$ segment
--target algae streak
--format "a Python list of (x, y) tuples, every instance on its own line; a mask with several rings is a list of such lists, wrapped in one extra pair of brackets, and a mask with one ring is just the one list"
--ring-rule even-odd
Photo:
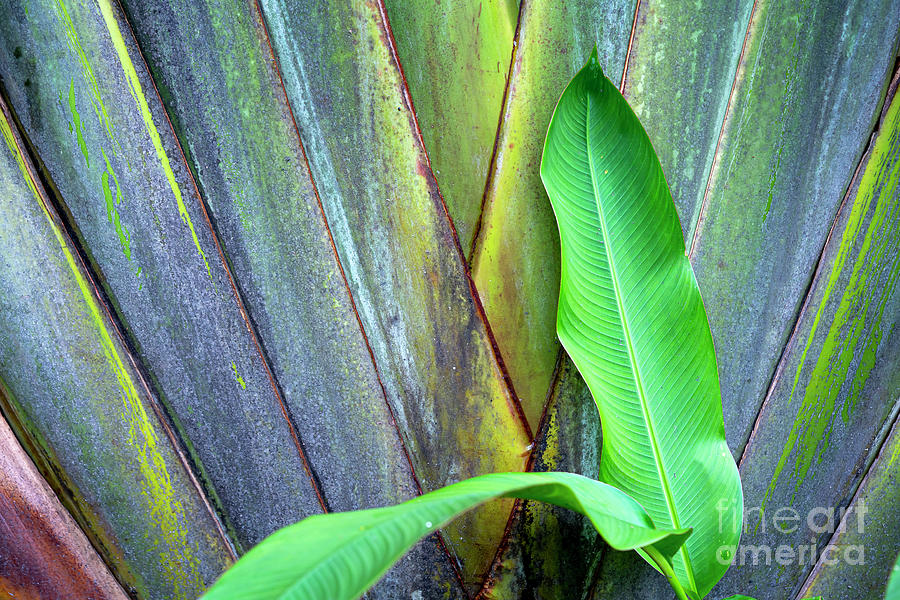
[[(85, 52), (78, 39), (74, 25), (62, 0), (56, 0), (56, 12), (59, 20), (64, 27), (69, 47), (77, 56), (81, 65), (83, 77), (90, 93), (91, 102), (98, 119), (104, 127), (107, 135), (112, 143), (118, 145), (113, 132), (113, 128), (109, 120), (109, 116), (100, 94), (98, 82), (88, 60)], [(76, 119), (76, 130), (78, 125), (77, 112), (74, 107), (74, 79), (69, 97), (69, 102), (73, 115)], [(81, 148), (87, 161), (86, 147)], [(79, 135), (79, 143), (83, 144), (83, 140)]]
[[(105, 152), (101, 147), (101, 152), (105, 161), (107, 169), (101, 176), (101, 183), (103, 188), (107, 211), (108, 221), (113, 224), (117, 233), (122, 250), (128, 260), (131, 260), (130, 236), (126, 227), (121, 223), (119, 214), (116, 206), (122, 204), (122, 195), (120, 187), (114, 171)], [(116, 191), (114, 200), (109, 183), (110, 177), (112, 177)]]
[(84, 129), (80, 116), (77, 109), (74, 86), (74, 79), (72, 79), (68, 96), (68, 104), (72, 117), (78, 145), (83, 155), (86, 162), (86, 166), (90, 167), (88, 151), (83, 135)]
[(168, 157), (163, 146), (160, 135), (154, 123), (152, 115), (133, 63), (128, 53), (126, 45), (109, 0), (98, 0), (98, 4), (106, 26), (129, 85), (130, 92), (138, 107), (142, 116), (145, 127), (150, 137), (159, 160), (175, 198), (182, 221), (189, 229), (195, 246), (205, 265), (210, 280), (212, 280), (211, 270), (206, 256), (201, 246), (195, 229), (183, 200), (180, 188), (177, 182)]
[(246, 390), (246, 385), (245, 381), (239, 373), (236, 365), (233, 360), (231, 364), (237, 383), (241, 386), (242, 389)]

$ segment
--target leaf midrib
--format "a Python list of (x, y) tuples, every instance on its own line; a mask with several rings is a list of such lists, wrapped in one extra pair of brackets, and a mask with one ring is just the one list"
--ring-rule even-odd
[[(632, 343), (630, 331), (619, 286), (615, 263), (610, 250), (609, 237), (607, 226), (600, 200), (600, 196), (591, 149), (590, 132), (591, 96), (587, 93), (586, 100), (585, 133), (586, 137), (586, 152), (588, 159), (591, 182), (600, 223), (606, 257), (610, 267), (610, 273), (630, 361), (643, 415), (648, 431), (651, 446), (669, 512), (674, 528), (681, 528), (668, 478), (663, 468), (662, 459), (656, 432), (651, 420), (640, 372)], [(696, 589), (693, 571), (685, 546), (683, 544), (679, 550), (683, 557), (688, 578), (692, 589)]]

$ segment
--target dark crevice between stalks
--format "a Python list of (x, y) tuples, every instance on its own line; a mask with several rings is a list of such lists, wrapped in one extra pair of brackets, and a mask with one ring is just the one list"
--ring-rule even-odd
[(641, 4), (641, 0), (637, 0), (635, 4), (632, 27), (631, 28), (621, 78), (619, 88), (619, 92), (624, 95), (625, 85), (635, 36)]
[[(549, 427), (549, 416), (553, 405), (563, 399), (558, 392), (558, 386), (561, 380), (563, 371), (563, 364), (568, 359), (564, 349), (560, 347), (556, 363), (542, 413), (538, 423), (537, 436), (532, 444), (526, 465), (526, 472), (533, 472), (535, 460), (543, 449)], [(535, 501), (516, 499), (502, 538), (475, 600), (486, 600), (496, 584), (502, 571), (504, 556), (510, 545), (512, 534), (524, 512), (526, 503)], [(605, 544), (600, 556), (595, 558), (590, 575), (592, 583), (585, 587), (586, 592), (590, 592), (583, 598), (590, 598), (599, 575), (602, 558), (605, 554)]]
[(608, 556), (610, 548), (605, 546), (601, 555), (597, 558), (592, 576), (592, 580), (587, 593), (582, 600), (592, 600), (597, 596), (601, 582), (601, 575), (606, 556)]
[(147, 73), (161, 112), (172, 135), (173, 142), (187, 174), (194, 193), (194, 198), (197, 202), (209, 230), (224, 271), (232, 290), (232, 294), (259, 356), (276, 400), (289, 429), (300, 459), (320, 506), (324, 512), (331, 512), (323, 493), (319, 477), (308, 459), (291, 411), (284, 399), (283, 390), (273, 371), (269, 360), (263, 349), (255, 324), (251, 319), (224, 251), (218, 231), (215, 227), (206, 202), (201, 193), (192, 168), (186, 157), (183, 147), (166, 108), (134, 31), (119, 0), (114, 0), (119, 12), (119, 18), (131, 35), (139, 59)]
[[(288, 110), (302, 157), (329, 242), (333, 254), (355, 318), (368, 353), (394, 430), (406, 461), (418, 496), (423, 495), (423, 489), (403, 434), (397, 422), (395, 413), (391, 404), (373, 351), (340, 257), (309, 162), (305, 148), (284, 83), (279, 60), (272, 44), (265, 15), (258, 0), (254, 0), (258, 21), (269, 52), (273, 67), (273, 73), (277, 78), (282, 99)], [(447, 558), (461, 591), (468, 597), (467, 588), (465, 584), (458, 558), (451, 552), (441, 530), (434, 534), (439, 546)]]
[[(123, 348), (124, 357), (135, 376), (174, 451), (213, 522), (230, 557), (237, 561), (238, 550), (230, 535), (233, 531), (230, 524), (220, 512), (219, 500), (206, 477), (198, 457), (175, 420), (171, 418), (164, 396), (156, 394), (145, 369), (134, 348), (123, 332), (127, 331), (108, 295), (98, 266), (86, 251), (86, 244), (56, 186), (8, 100), (5, 83), (0, 76), (0, 108), (11, 121), (14, 137), (44, 208), (64, 237), (93, 293), (99, 307), (113, 329), (112, 333)], [(0, 409), (38, 469), (122, 586), (133, 597), (138, 596), (133, 583), (137, 578), (122, 564), (113, 548), (119, 547), (93, 525), (90, 513), (95, 512), (80, 499), (77, 488), (65, 471), (41, 433), (27, 420), (26, 412), (14, 399), (10, 391), (0, 381)], [(93, 514), (94, 522), (102, 522), (98, 515)]]
[(447, 221), (449, 233), (460, 265), (468, 284), (470, 295), (476, 312), (484, 327), (496, 366), (507, 389), (508, 399), (529, 441), (533, 443), (534, 435), (518, 396), (483, 306), (462, 247), (451, 215), (437, 183), (420, 128), (407, 81), (401, 64), (383, 0), (376, 0), (392, 61), (400, 77), (402, 84), (401, 90), (411, 127), (419, 143), (419, 150), (424, 159), (427, 172), (426, 180), (431, 195), (439, 200), (440, 208)]
[(724, 138), (729, 115), (731, 110), (747, 47), (751, 32), (753, 20), (757, 9), (758, 0), (754, 0), (749, 16), (744, 38), (735, 68), (735, 72), (723, 115), (719, 133), (711, 163), (703, 196), (700, 206), (697, 210), (696, 221), (690, 224), (693, 228), (692, 236), (688, 250), (688, 258), (692, 260), (699, 239), (705, 214), (708, 210), (710, 192), (722, 142)]
[(470, 271), (474, 265), (475, 258), (480, 247), (480, 241), (487, 203), (487, 198), (494, 180), (497, 167), (496, 163), (503, 127), (509, 113), (509, 92), (519, 59), (519, 41), (521, 28), (526, 5), (531, 0), (520, 0), (516, 24), (512, 44), (510, 60), (503, 93), (495, 136), (485, 181), (478, 217), (475, 224), (471, 245), (467, 258), (467, 263)]
[(894, 73), (888, 84), (886, 92), (880, 96), (881, 109), (876, 114), (867, 146), (861, 156), (851, 177), (822, 247), (810, 278), (803, 293), (803, 301), (799, 309), (795, 311), (792, 330), (781, 352), (770, 377), (765, 397), (758, 409), (753, 427), (740, 446), (733, 451), (739, 467), (743, 466), (746, 450), (756, 437), (765, 409), (772, 400), (775, 390), (783, 375), (792, 351), (797, 343), (803, 321), (811, 303), (816, 284), (824, 275), (826, 255), (832, 238), (845, 212), (852, 209), (852, 195), (874, 148), (875, 141), (891, 103), (896, 95), (900, 78), (900, 58), (895, 63)]
[[(515, 525), (524, 508), (526, 500), (515, 499), (514, 504), (499, 544), (496, 550), (490, 566), (476, 595), (475, 600), (484, 600), (496, 584), (498, 575), (502, 566), (504, 555), (510, 544), (510, 538)], [(564, 350), (560, 348), (552, 377), (553, 384), (549, 388), (542, 412), (537, 427), (537, 437), (532, 441), (524, 472), (532, 472), (534, 462), (537, 456), (538, 449), (545, 438), (547, 429), (546, 424), (556, 384), (560, 376)]]
[(512, 531), (515, 527), (524, 511), (525, 500), (516, 498), (509, 516), (500, 542), (487, 572), (482, 579), (482, 583), (476, 595), (474, 600), (486, 600), (494, 585), (498, 580), (498, 574), (504, 556), (511, 543), (511, 537)]
[(884, 454), (887, 449), (886, 445), (892, 433), (900, 429), (900, 400), (898, 400), (876, 437), (865, 465), (860, 471), (861, 475), (858, 480), (838, 507), (833, 507), (839, 510), (846, 509), (840, 522), (828, 539), (817, 544), (817, 554), (819, 558), (805, 579), (793, 590), (792, 595), (798, 599), (804, 597), (816, 576), (830, 565), (824, 562), (822, 552), (824, 548), (838, 541), (839, 534), (846, 529), (849, 516), (852, 512), (850, 508), (857, 506), (860, 494), (867, 483), (874, 465), (882, 458), (887, 458)]

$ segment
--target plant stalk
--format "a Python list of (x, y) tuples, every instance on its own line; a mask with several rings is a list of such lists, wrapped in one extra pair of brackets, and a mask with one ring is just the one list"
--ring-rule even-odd
[(653, 547), (647, 546), (642, 549), (655, 563), (666, 577), (671, 586), (675, 592), (678, 600), (691, 600), (688, 596), (674, 572), (672, 565)]

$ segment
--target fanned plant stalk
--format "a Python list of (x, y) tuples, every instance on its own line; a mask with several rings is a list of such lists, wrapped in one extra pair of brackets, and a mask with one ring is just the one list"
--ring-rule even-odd
[(732, 556), (722, 556), (722, 549), (736, 547), (741, 529), (742, 499), (739, 475), (726, 443), (714, 349), (699, 290), (686, 255), (677, 214), (650, 140), (621, 94), (602, 73), (595, 52), (565, 90), (552, 117), (540, 171), (558, 219), (562, 250), (562, 279), (557, 329), (560, 339), (590, 388), (599, 409), (604, 436), (599, 482), (568, 473), (493, 474), (466, 480), (394, 507), (313, 517), (270, 536), (225, 574), (206, 596), (210, 600), (234, 598), (355, 598), (373, 585), (402, 554), (423, 537), (465, 511), (496, 497), (515, 497), (549, 502), (587, 515), (600, 534), (615, 550), (635, 550), (668, 579), (679, 600), (703, 598), (723, 575)]

